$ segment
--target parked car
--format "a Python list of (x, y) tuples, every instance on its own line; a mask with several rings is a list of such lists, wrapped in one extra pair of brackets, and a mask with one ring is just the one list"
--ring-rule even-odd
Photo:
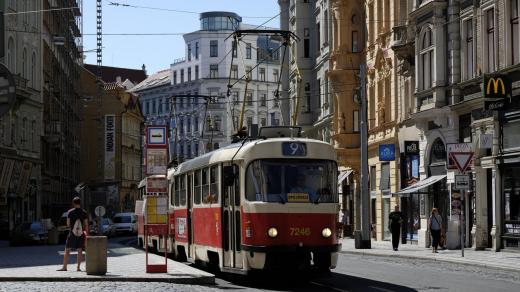
[(112, 220), (114, 224), (116, 232), (117, 233), (123, 233), (125, 232), (134, 234), (137, 233), (137, 216), (133, 213), (116, 213), (113, 218)]
[(23, 223), (17, 226), (14, 231), (14, 245), (37, 244), (41, 244), (45, 243), (48, 239), (48, 232), (45, 228), (41, 221), (34, 221), (31, 223)]
[(101, 228), (100, 228), (97, 230), (101, 232), (98, 234), (101, 234), (108, 237), (115, 236), (116, 234), (116, 228), (112, 220), (108, 218), (102, 218), (101, 221)]

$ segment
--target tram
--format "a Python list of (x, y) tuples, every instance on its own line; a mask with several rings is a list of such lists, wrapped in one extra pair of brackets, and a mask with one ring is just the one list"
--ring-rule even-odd
[(168, 175), (170, 203), (170, 231), (172, 236), (168, 242), (168, 250), (178, 258), (219, 268), (224, 271), (246, 274), (254, 270), (269, 270), (288, 269), (307, 270), (316, 269), (324, 271), (336, 267), (337, 253), (341, 247), (336, 227), (339, 209), (337, 189), (337, 169), (335, 151), (331, 145), (321, 141), (299, 137), (301, 129), (297, 127), (265, 127), (260, 129), (259, 138), (245, 140), (214, 151), (182, 163)]

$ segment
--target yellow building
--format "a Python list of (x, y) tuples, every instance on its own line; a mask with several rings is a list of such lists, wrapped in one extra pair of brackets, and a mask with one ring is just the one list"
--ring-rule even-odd
[(364, 43), (363, 34), (364, 30), (363, 1), (359, 0), (353, 1), (331, 0), (331, 6), (332, 26), (333, 30), (332, 37), (333, 42), (331, 55), (329, 76), (333, 94), (333, 105), (334, 111), (333, 116), (332, 137), (338, 156), (338, 165), (341, 171), (338, 182), (341, 194), (342, 209), (347, 211), (347, 222), (346, 234), (348, 235), (353, 228), (359, 229), (360, 218), (359, 209), (354, 206), (359, 206), (360, 194), (360, 129), (359, 125), (360, 111), (357, 99), (359, 95), (359, 80), (358, 76), (360, 66), (364, 60), (363, 53)]
[(129, 93), (122, 83), (118, 82), (112, 83), (103, 83), (102, 98), (98, 100), (98, 90), (96, 84), (96, 76), (84, 68), (81, 75), (82, 85), (82, 98), (81, 155), (81, 180), (86, 186), (85, 191), (89, 193), (86, 208), (92, 209), (99, 204), (106, 207), (110, 216), (117, 212), (133, 211), (135, 202), (138, 196), (137, 186), (141, 178), (141, 127), (144, 121), (136, 95)]
[(396, 68), (397, 58), (391, 48), (394, 36), (392, 28), (397, 20), (400, 1), (388, 0), (380, 1), (368, 0), (366, 4), (368, 30), (367, 51), (367, 88), (368, 110), (368, 160), (370, 179), (371, 213), (371, 223), (375, 227), (372, 236), (379, 240), (389, 239), (391, 235), (388, 229), (388, 217), (398, 200), (394, 194), (399, 188), (399, 160), (398, 125), (399, 109), (397, 97), (398, 93), (398, 73)]

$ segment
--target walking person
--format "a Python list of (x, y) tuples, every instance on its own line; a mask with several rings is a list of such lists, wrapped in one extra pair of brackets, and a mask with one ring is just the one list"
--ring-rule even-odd
[(64, 256), (63, 267), (57, 271), (67, 271), (67, 267), (69, 259), (71, 249), (77, 249), (77, 271), (81, 271), (80, 266), (81, 266), (82, 256), (83, 249), (85, 248), (85, 242), (86, 236), (88, 232), (88, 215), (86, 211), (81, 208), (81, 201), (79, 197), (75, 197), (73, 200), (73, 204), (74, 208), (70, 209), (67, 216), (67, 225), (69, 228), (69, 233), (67, 237)]
[(437, 208), (433, 208), (431, 212), (431, 215), (428, 221), (428, 228), (430, 232), (432, 239), (432, 253), (438, 253), (438, 251), (437, 251), (440, 241), (441, 232), (442, 226), (442, 218), (438, 213), (438, 212)]
[(399, 243), (401, 231), (401, 225), (404, 221), (404, 217), (402, 213), (399, 209), (399, 205), (395, 205), (394, 211), (389, 214), (389, 229), (392, 235), (392, 242), (393, 250), (396, 251), (398, 250)]

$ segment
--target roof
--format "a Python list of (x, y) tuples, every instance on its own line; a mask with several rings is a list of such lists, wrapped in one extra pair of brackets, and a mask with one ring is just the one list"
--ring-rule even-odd
[(133, 87), (133, 88), (129, 91), (136, 92), (144, 90), (155, 87), (171, 84), (170, 69), (165, 69), (160, 71), (159, 71), (152, 75)]
[[(106, 66), (101, 67), (102, 80), (107, 83), (112, 82), (116, 82), (119, 76), (121, 82), (127, 79), (131, 81), (131, 82), (135, 84), (139, 83), (147, 78), (146, 71), (141, 69), (134, 69), (114, 67)], [(84, 67), (91, 72), (96, 73), (97, 71), (97, 65), (85, 64)]]

